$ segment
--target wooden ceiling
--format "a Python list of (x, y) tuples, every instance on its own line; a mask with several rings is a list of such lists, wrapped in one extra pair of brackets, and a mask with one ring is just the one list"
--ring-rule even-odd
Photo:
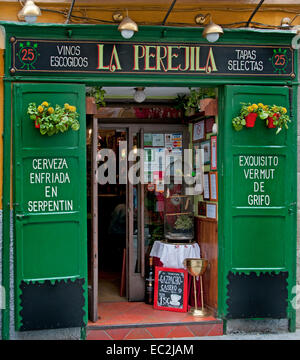
[[(129, 16), (139, 25), (160, 25), (163, 21), (173, 1), (174, 0), (137, 0), (133, 1), (127, 0), (76, 0), (70, 21), (70, 23), (89, 23), (93, 24), (98, 23), (108, 24), (113, 23), (112, 14), (116, 11), (120, 11), (126, 14), (126, 9), (128, 9)], [(205, 14), (209, 12), (213, 16), (213, 21), (225, 27), (237, 27), (244, 26), (260, 1), (258, 0), (213, 0), (209, 1), (197, 0), (177, 0), (167, 20), (166, 25), (183, 26), (200, 26), (195, 24), (195, 16), (200, 13)], [(274, 25), (279, 26), (282, 18), (287, 17), (294, 20), (292, 25), (300, 25), (300, 7), (300, 0), (265, 0), (252, 20), (251, 26), (257, 27), (270, 26)], [(39, 22), (64, 22), (69, 11), (72, 0), (35, 0), (42, 10), (42, 17), (39, 18)], [(17, 20), (16, 15), (17, 11), (21, 9), (20, 1), (16, 0), (0, 0), (0, 20)], [(1, 12), (1, 8), (6, 10)]]

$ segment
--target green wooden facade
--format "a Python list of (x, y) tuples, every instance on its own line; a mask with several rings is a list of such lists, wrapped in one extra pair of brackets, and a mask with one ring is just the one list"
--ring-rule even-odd
[[(297, 182), (296, 178), (297, 156), (297, 51), (293, 52), (294, 70), (292, 76), (279, 76), (278, 72), (271, 76), (236, 76), (211, 74), (191, 75), (164, 74), (80, 73), (36, 73), (11, 74), (12, 53), (11, 49), (14, 38), (78, 41), (123, 41), (116, 26), (88, 25), (69, 25), (2, 23), (6, 34), (5, 67), (4, 87), (5, 91), (4, 124), (3, 235), (3, 284), (8, 290), (10, 279), (9, 275), (10, 203), (11, 190), (10, 177), (10, 159), (13, 158), (13, 188), (15, 243), (15, 296), (16, 330), (21, 328), (20, 307), (20, 282), (34, 279), (42, 283), (46, 280), (86, 278), (86, 212), (84, 195), (86, 179), (84, 142), (86, 129), (82, 121), (79, 134), (62, 134), (56, 139), (31, 137), (25, 113), (27, 102), (56, 101), (75, 103), (84, 119), (84, 86), (95, 84), (103, 86), (187, 86), (192, 87), (211, 86), (218, 87), (219, 95), (218, 169), (219, 177), (218, 240), (219, 244), (218, 317), (228, 319), (228, 274), (287, 274), (287, 317), (290, 321), (290, 329), (295, 330), (295, 309), (291, 307), (292, 289), (296, 282), (296, 216)], [(62, 153), (67, 160), (74, 183), (62, 189), (65, 198), (71, 197), (71, 192), (75, 193), (74, 212), (62, 218), (47, 213), (19, 218), (27, 214), (24, 205), (39, 188), (26, 183), (33, 159), (39, 157), (61, 157)], [(261, 122), (252, 130), (234, 131), (230, 119), (238, 115), (241, 102), (275, 104), (287, 107), (292, 121), (289, 130), (276, 135), (274, 131), (267, 129)], [(225, 31), (218, 44), (225, 46), (229, 44), (259, 46), (290, 47), (294, 33), (287, 31), (278, 31), (233, 29)], [(201, 30), (194, 28), (179, 28), (152, 26), (143, 26), (131, 41), (140, 44), (144, 42), (161, 43), (206, 43), (201, 36)], [(251, 203), (254, 192), (254, 182), (264, 182), (264, 193), (270, 197), (270, 203)], [(48, 237), (39, 250), (46, 255), (38, 261), (34, 256), (35, 250), (34, 235), (46, 233)], [(273, 178), (264, 180), (251, 179), (249, 169), (272, 169)], [(9, 339), (9, 308), (3, 312), (2, 336)], [(269, 165), (254, 165), (249, 163), (249, 158), (269, 157)], [(87, 297), (85, 308), (87, 314)], [(85, 284), (85, 298), (87, 293)]]

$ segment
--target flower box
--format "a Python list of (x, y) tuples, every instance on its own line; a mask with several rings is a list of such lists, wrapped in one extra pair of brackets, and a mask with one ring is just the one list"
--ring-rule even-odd
[(204, 98), (199, 101), (200, 109), (200, 110), (205, 112), (205, 116), (214, 116), (218, 115), (218, 106), (217, 99), (215, 98)]
[(258, 115), (257, 113), (250, 113), (245, 117), (246, 123), (246, 127), (249, 128), (253, 128), (255, 124), (256, 119)]
[(97, 107), (95, 102), (95, 98), (93, 97), (86, 97), (86, 114), (96, 114), (97, 112)]

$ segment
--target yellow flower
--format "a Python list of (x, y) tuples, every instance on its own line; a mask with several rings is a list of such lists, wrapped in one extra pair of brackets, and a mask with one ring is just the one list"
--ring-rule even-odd
[(74, 106), (69, 106), (69, 110), (72, 112), (75, 112), (76, 111), (76, 107)]
[(44, 110), (44, 107), (40, 105), (39, 107), (38, 105), (38, 110), (41, 114)]
[(262, 107), (263, 109), (264, 105), (262, 103), (258, 103), (258, 107)]
[(48, 102), (44, 101), (41, 105), (42, 105), (46, 107), (50, 106), (49, 105)]
[(252, 104), (252, 106), (253, 110), (257, 110), (258, 106), (257, 104)]
[(282, 107), (282, 111), (285, 115), (287, 113), (287, 109), (284, 107)]
[(253, 110), (252, 106), (248, 106), (247, 110), (250, 112), (254, 111)]
[(69, 109), (70, 105), (67, 103), (65, 103), (64, 106), (65, 109)]
[(53, 114), (54, 112), (54, 108), (53, 107), (49, 107), (48, 109), (48, 113)]

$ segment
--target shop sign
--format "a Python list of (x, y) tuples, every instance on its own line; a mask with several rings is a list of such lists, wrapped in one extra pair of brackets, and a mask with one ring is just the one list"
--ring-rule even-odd
[(161, 267), (155, 267), (155, 276), (154, 299), (154, 309), (173, 311), (180, 312), (187, 312), (187, 278), (188, 274), (186, 270), (182, 269), (167, 268)]
[(276, 77), (280, 76), (289, 77), (294, 77), (293, 48), (286, 46), (258, 45), (251, 45), (245, 46), (233, 44), (165, 43), (153, 43), (145, 42), (141, 43), (125, 42), (41, 40), (29, 39), (18, 39), (11, 37), (12, 61), (10, 70), (11, 74), (22, 73), (55, 73), (60, 72), (106, 74), (151, 74), (155, 73), (162, 74), (201, 75), (271, 76)]
[(71, 163), (73, 159), (61, 157), (63, 158), (40, 158), (26, 159), (25, 162), (26, 165), (25, 172), (28, 172), (26, 179), (27, 179), (26, 184), (31, 191), (27, 191), (25, 196), (26, 204), (26, 211), (29, 213), (63, 213), (75, 211), (75, 207), (74, 196), (72, 190), (73, 186), (72, 182), (73, 174), (71, 174), (74, 164)]
[(240, 179), (240, 184), (243, 191), (242, 193), (236, 192), (236, 199), (235, 203), (239, 206), (254, 207), (270, 207), (279, 206), (283, 203), (282, 192), (278, 190), (278, 185), (284, 181), (284, 162), (281, 156), (274, 154), (270, 155), (262, 154), (246, 154), (244, 155), (238, 155), (235, 159), (235, 164), (236, 178)]

